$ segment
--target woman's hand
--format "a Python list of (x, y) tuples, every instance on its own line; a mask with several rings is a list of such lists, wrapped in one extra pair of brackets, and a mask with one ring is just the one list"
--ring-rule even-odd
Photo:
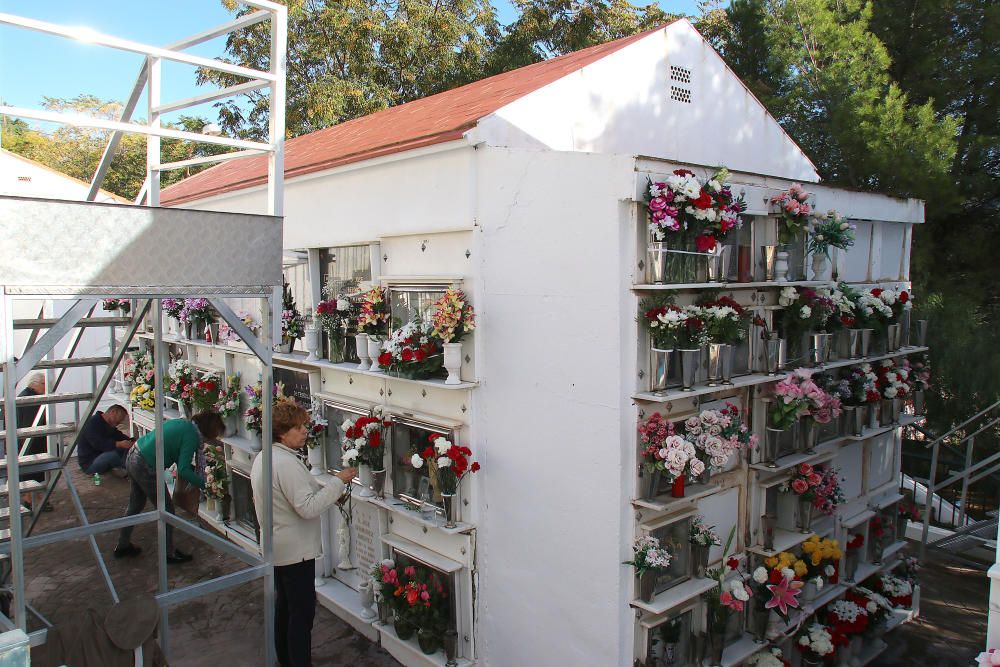
[(346, 484), (349, 484), (357, 475), (357, 469), (353, 467), (349, 467), (342, 470), (340, 472), (336, 473), (336, 477)]

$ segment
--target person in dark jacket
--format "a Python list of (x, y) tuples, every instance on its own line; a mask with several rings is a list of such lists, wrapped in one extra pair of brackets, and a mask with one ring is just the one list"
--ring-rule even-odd
[[(225, 424), (220, 416), (213, 412), (200, 412), (192, 417), (191, 421), (176, 418), (163, 423), (163, 464), (166, 469), (176, 463), (178, 475), (199, 488), (204, 489), (204, 481), (191, 464), (204, 441), (215, 440), (225, 433)], [(156, 505), (156, 433), (154, 429), (141, 437), (129, 451), (126, 460), (126, 467), (131, 486), (129, 502), (125, 516), (137, 515), (143, 510), (148, 499)], [(114, 558), (136, 557), (141, 553), (141, 548), (131, 543), (132, 525), (120, 530), (118, 545), (114, 551)], [(166, 550), (168, 563), (181, 563), (191, 560), (192, 556), (175, 549), (173, 542), (173, 527), (169, 522), (166, 526)], [(174, 513), (172, 498), (167, 492), (164, 505), (168, 512)]]
[(122, 405), (113, 405), (104, 411), (99, 411), (89, 418), (81, 432), (78, 447), (78, 461), (81, 468), (87, 474), (104, 474), (110, 472), (120, 477), (125, 477), (125, 456), (135, 440), (126, 436), (119, 428), (123, 424), (127, 425), (128, 413)]

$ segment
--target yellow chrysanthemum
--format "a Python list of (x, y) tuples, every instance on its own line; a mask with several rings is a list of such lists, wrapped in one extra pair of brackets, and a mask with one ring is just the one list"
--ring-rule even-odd
[(801, 577), (805, 575), (808, 570), (807, 564), (803, 560), (799, 560), (795, 562), (795, 563), (793, 568), (797, 576)]
[(765, 566), (770, 569), (774, 569), (778, 563), (778, 557), (769, 557), (764, 560)]

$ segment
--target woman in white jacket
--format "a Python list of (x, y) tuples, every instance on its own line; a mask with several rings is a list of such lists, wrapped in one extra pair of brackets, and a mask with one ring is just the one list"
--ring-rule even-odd
[[(320, 516), (338, 501), (356, 474), (355, 468), (347, 468), (325, 485), (312, 476), (296, 452), (305, 447), (309, 414), (290, 400), (275, 403), (272, 419), (273, 557), (276, 591), (275, 627), (277, 660), (284, 667), (311, 667), (311, 632), (315, 614), (315, 559), (322, 555)], [(262, 454), (258, 454), (253, 463), (251, 477), (256, 512), (259, 521), (264, 513), (262, 503), (264, 486)]]

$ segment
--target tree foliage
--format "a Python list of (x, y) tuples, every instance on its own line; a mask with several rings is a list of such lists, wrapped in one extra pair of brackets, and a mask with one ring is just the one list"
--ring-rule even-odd
[[(50, 131), (31, 127), (22, 120), (5, 121), (2, 138), (2, 147), (72, 177), (90, 183), (110, 137), (111, 131), (61, 125)], [(132, 201), (137, 196), (146, 177), (146, 139), (143, 135), (126, 134), (122, 138), (101, 188)], [(47, 110), (78, 113), (113, 120), (120, 118), (122, 103), (104, 100), (86, 94), (70, 99), (44, 97), (43, 105)], [(167, 163), (227, 151), (222, 147), (195, 143), (169, 138), (161, 138), (161, 160)], [(205, 167), (199, 166), (162, 172), (161, 184), (165, 187)], [(209, 122), (202, 118), (181, 115), (179, 124), (169, 126), (198, 133)]]

